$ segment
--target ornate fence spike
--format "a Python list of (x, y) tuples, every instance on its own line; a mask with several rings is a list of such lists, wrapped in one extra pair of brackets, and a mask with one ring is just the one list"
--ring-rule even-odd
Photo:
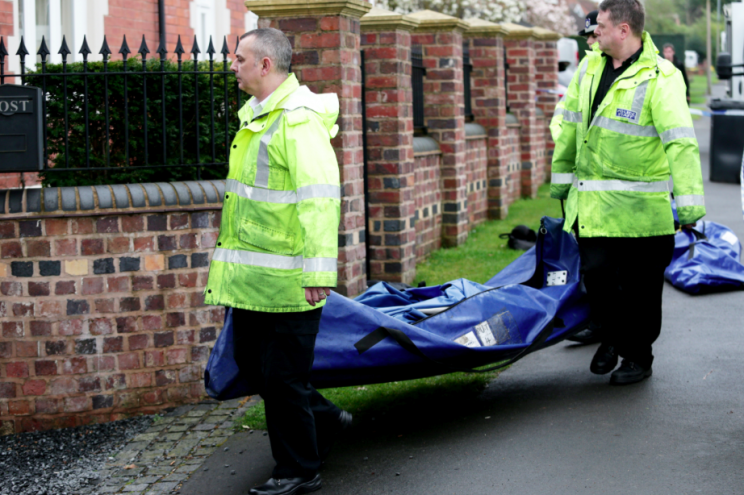
[(227, 43), (226, 36), (223, 36), (223, 43), (221, 51), (220, 51), (223, 55), (225, 57), (230, 54), (229, 49)]
[(22, 35), (21, 38), (18, 50), (15, 55), (19, 55), (22, 59), (29, 54), (25, 45), (24, 38)]
[(106, 36), (104, 35), (103, 43), (101, 49), (100, 48), (99, 54), (103, 55), (104, 59), (104, 61), (107, 61), (109, 57), (112, 53), (109, 46), (107, 42)]
[(68, 61), (67, 60), (67, 56), (71, 54), (72, 52), (70, 51), (68, 46), (66, 42), (66, 36), (63, 35), (63, 37), (62, 44), (58, 53), (58, 54), (62, 55), (63, 61), (64, 62)]
[(208, 49), (207, 50), (208, 55), (209, 53), (210, 61), (213, 57), (213, 56), (216, 52), (216, 51), (213, 44), (212, 37), (210, 34)]
[(124, 35), (121, 47), (119, 51), (120, 55), (121, 53), (125, 61), (130, 53), (131, 55), (131, 51), (129, 47), (126, 39), (126, 35)]
[(179, 61), (181, 60), (182, 56), (185, 51), (182, 44), (181, 37), (182, 36), (178, 35), (177, 44), (174, 53), (176, 53)]
[(83, 59), (86, 63), (87, 61), (88, 55), (92, 53), (92, 52), (89, 47), (87, 41), (87, 36), (84, 36), (84, 38), (82, 46), (79, 52), (77, 52), (83, 55)]
[(1, 60), (8, 55), (8, 53), (4, 43), (4, 38), (0, 36), (0, 60)]
[(194, 58), (198, 58), (198, 54), (202, 52), (200, 50), (198, 44), (196, 34), (194, 37), (194, 42), (192, 48), (190, 52), (191, 53), (196, 57)]
[(146, 55), (150, 53), (149, 49), (146, 43), (145, 36), (143, 33), (142, 40), (138, 53), (142, 55), (143, 61), (147, 60), (146, 59)]
[(50, 55), (50, 52), (45, 41), (45, 37), (43, 35), (42, 37), (41, 44), (37, 53), (41, 58), (42, 62), (46, 62), (46, 58)]
[(159, 43), (158, 49), (156, 51), (159, 55), (161, 60), (165, 59), (168, 52), (167, 51), (165, 44), (165, 40), (161, 39)]

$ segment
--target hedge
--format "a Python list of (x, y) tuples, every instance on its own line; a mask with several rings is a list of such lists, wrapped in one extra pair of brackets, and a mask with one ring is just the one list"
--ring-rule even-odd
[[(128, 128), (129, 158), (127, 163), (125, 151), (124, 74), (107, 76), (108, 86), (110, 170), (66, 171), (63, 78), (54, 74), (62, 73), (62, 64), (47, 64), (45, 77), (30, 71), (26, 83), (40, 87), (46, 77), (47, 102), (46, 109), (48, 169), (41, 173), (44, 186), (67, 186), (189, 180), (197, 179), (197, 166), (145, 168), (143, 67), (140, 58), (128, 60), (126, 80), (129, 122)], [(164, 61), (165, 79), (166, 158), (163, 158), (161, 62), (155, 59), (146, 61), (148, 165), (212, 163), (212, 139), (210, 114), (214, 111), (214, 134), (215, 162), (227, 162), (228, 151), (225, 144), (225, 106), (227, 102), (229, 136), (234, 136), (239, 126), (237, 115), (237, 88), (233, 74), (228, 75), (228, 93), (226, 101), (224, 86), (225, 74), (214, 74), (214, 100), (210, 94), (210, 74), (197, 74), (199, 118), (197, 123), (194, 84), (195, 74), (181, 73), (181, 92), (178, 83), (178, 64), (172, 61)], [(69, 155), (69, 168), (86, 168), (86, 151), (90, 153), (90, 167), (106, 167), (106, 152), (104, 76), (96, 75), (87, 77), (88, 87), (89, 147), (86, 146), (84, 92), (85, 76), (67, 77), (67, 92)], [(201, 178), (224, 178), (227, 174), (227, 166), (201, 166)], [(108, 72), (124, 72), (123, 61), (108, 62)], [(183, 147), (179, 136), (179, 98), (183, 106)], [(88, 72), (103, 73), (103, 62), (88, 62)], [(83, 72), (83, 63), (73, 63), (67, 65), (67, 73)], [(194, 61), (183, 62), (182, 71), (194, 71)], [(198, 71), (209, 71), (209, 62), (198, 62)], [(224, 63), (215, 61), (214, 70), (221, 70)], [(248, 95), (241, 94), (241, 103), (247, 101)], [(197, 162), (197, 145), (201, 157)], [(195, 139), (198, 124), (199, 140)]]

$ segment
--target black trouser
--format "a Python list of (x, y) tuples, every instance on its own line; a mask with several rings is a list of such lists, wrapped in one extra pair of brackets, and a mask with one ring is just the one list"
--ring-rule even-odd
[(241, 372), (251, 383), (256, 384), (265, 404), (267, 424), (273, 456), (276, 462), (272, 477), (277, 478), (288, 478), (315, 475), (319, 468), (323, 454), (329, 449), (338, 424), (340, 409), (317, 392), (309, 383), (310, 374), (313, 363), (316, 336), (318, 331), (322, 308), (306, 312), (284, 313), (268, 313), (234, 309), (234, 339), (235, 359)]
[(647, 368), (653, 363), (652, 345), (660, 334), (662, 319), (662, 294), (664, 282), (664, 271), (671, 261), (674, 245), (674, 235), (639, 238), (579, 238), (582, 271), (593, 316), (601, 326), (602, 342), (616, 347), (620, 356)]

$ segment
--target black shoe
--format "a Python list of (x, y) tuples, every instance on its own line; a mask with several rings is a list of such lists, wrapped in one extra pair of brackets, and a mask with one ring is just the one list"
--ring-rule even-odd
[(652, 368), (642, 368), (639, 364), (624, 358), (620, 368), (613, 372), (610, 380), (610, 384), (615, 385), (625, 385), (639, 382), (652, 375)]
[(595, 353), (590, 366), (590, 370), (592, 373), (601, 375), (606, 374), (614, 370), (618, 362), (618, 354), (616, 348), (611, 345), (602, 344)]
[(249, 491), (249, 495), (296, 495), (314, 492), (318, 490), (322, 487), (321, 475), (317, 474), (313, 477), (303, 477), (283, 479), (278, 479), (272, 478), (262, 485), (254, 488)]
[(334, 430), (331, 438), (323, 438), (326, 442), (325, 447), (321, 447), (320, 457), (322, 462), (327, 458), (336, 439), (352, 425), (353, 417), (348, 411), (342, 410), (338, 418), (338, 421)]
[(597, 329), (591, 327), (584, 330), (572, 336), (567, 338), (567, 340), (585, 345), (593, 344), (601, 342), (601, 336), (597, 326)]

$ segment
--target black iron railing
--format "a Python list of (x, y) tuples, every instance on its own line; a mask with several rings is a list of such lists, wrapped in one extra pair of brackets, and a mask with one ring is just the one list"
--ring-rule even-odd
[(42, 102), (44, 153), (43, 179), (50, 185), (77, 185), (142, 180), (182, 180), (188, 178), (225, 178), (231, 140), (240, 124), (234, 114), (241, 105), (242, 96), (228, 62), (229, 49), (225, 37), (220, 52), (223, 60), (215, 60), (216, 51), (211, 38), (204, 58), (195, 37), (189, 56), (184, 60), (185, 51), (180, 36), (170, 59), (163, 39), (156, 51), (159, 59), (147, 59), (150, 52), (144, 36), (134, 58), (124, 35), (120, 49), (121, 61), (111, 60), (112, 53), (105, 36), (100, 51), (102, 62), (88, 61), (91, 51), (85, 38), (79, 52), (83, 59), (82, 63), (68, 63), (70, 50), (64, 37), (60, 49), (62, 64), (47, 63), (50, 52), (43, 37), (37, 53), (40, 59), (35, 70), (26, 71), (26, 58), (29, 54), (22, 37), (17, 54), (20, 60), (20, 74), (9, 74), (6, 69), (7, 49), (0, 36), (0, 84), (13, 83), (40, 87), (43, 95)]
[(474, 118), (472, 110), (471, 89), (471, 73), (473, 69), (473, 66), (470, 60), (469, 47), (468, 42), (463, 42), (463, 74), (464, 96), (464, 114), (466, 121), (472, 121)]
[(420, 133), (425, 131), (424, 108), (424, 77), (427, 73), (423, 63), (423, 54), (421, 45), (413, 45), (411, 49), (412, 79), (413, 121), (414, 130)]

